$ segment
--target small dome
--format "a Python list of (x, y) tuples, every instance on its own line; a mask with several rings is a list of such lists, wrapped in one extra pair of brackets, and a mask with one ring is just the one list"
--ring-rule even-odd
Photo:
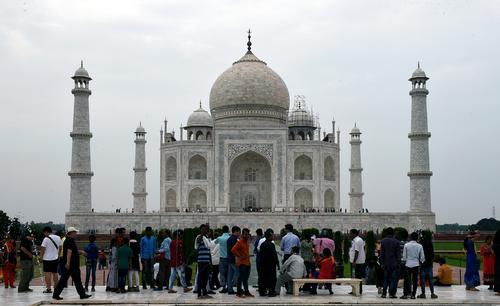
[(426, 78), (426, 74), (425, 73), (421, 68), (418, 68), (413, 72), (412, 77), (413, 78)]
[(314, 121), (312, 115), (304, 109), (300, 108), (293, 110), (290, 114), (288, 118), (288, 126), (290, 127), (294, 126), (299, 127), (313, 127), (314, 125)]
[(350, 134), (361, 134), (360, 130), (359, 129), (356, 125), (355, 123), (355, 125), (351, 131)]
[(196, 110), (189, 116), (186, 127), (199, 126), (208, 127), (212, 127), (213, 125), (213, 121), (211, 116), (207, 111), (202, 108), (200, 103), (200, 108)]
[(84, 78), (91, 79), (88, 72), (87, 71), (83, 66), (83, 60), (81, 63), (81, 66), (76, 70), (74, 75), (73, 78), (81, 77)]
[(420, 63), (418, 63), (417, 68), (413, 73), (410, 79), (410, 80), (416, 78), (423, 78), (428, 79), (425, 73), (420, 67)]
[(145, 129), (141, 126), (143, 125), (141, 123), (137, 128), (135, 132), (136, 133), (146, 133)]

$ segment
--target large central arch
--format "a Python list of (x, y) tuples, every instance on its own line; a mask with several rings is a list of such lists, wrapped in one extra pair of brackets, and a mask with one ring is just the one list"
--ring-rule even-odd
[(271, 166), (267, 159), (261, 155), (252, 151), (249, 151), (238, 156), (232, 161), (230, 169), (230, 212), (241, 212), (250, 207), (260, 209), (264, 211), (269, 211), (272, 207), (272, 197)]

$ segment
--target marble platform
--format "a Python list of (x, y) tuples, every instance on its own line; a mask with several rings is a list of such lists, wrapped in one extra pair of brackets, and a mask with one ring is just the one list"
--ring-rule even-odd
[[(259, 297), (242, 299), (224, 294), (216, 294), (212, 300), (198, 300), (194, 293), (185, 293), (169, 294), (165, 291), (157, 292), (150, 290), (144, 290), (138, 293), (132, 293), (120, 294), (105, 292), (104, 287), (99, 286), (91, 299), (81, 301), (73, 287), (66, 289), (61, 296), (65, 299), (58, 301), (52, 300), (50, 295), (41, 293), (44, 288), (39, 286), (33, 286), (34, 292), (30, 293), (18, 293), (16, 289), (8, 289), (0, 288), (0, 305), (16, 306), (25, 305), (134, 305), (199, 305), (203, 304), (220, 305), (228, 305), (232, 304), (243, 305), (327, 305), (335, 304), (352, 305), (365, 305), (404, 305), (408, 304), (425, 305), (500, 305), (500, 297), (481, 285), (479, 292), (466, 291), (464, 286), (442, 287), (435, 289), (439, 299), (418, 299), (414, 300), (382, 299), (377, 295), (377, 289), (373, 286), (363, 286), (363, 296), (357, 297), (349, 296), (350, 286), (334, 286), (334, 295), (330, 296), (327, 291), (321, 289), (316, 297), (305, 293), (297, 297), (285, 295), (283, 291), (281, 296), (273, 298)], [(399, 296), (402, 289), (398, 289)], [(251, 290), (256, 295), (255, 289)]]

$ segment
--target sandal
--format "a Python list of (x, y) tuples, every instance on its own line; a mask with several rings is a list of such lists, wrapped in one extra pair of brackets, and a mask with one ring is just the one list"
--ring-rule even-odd
[(48, 294), (48, 293), (52, 293), (52, 290), (51, 289), (47, 289), (43, 291), (43, 293)]

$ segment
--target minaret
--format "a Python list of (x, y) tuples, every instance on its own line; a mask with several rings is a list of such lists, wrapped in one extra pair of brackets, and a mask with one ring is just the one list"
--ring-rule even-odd
[(73, 77), (75, 87), (71, 90), (74, 97), (74, 105), (73, 130), (70, 134), (72, 141), (72, 154), (71, 169), (68, 174), (71, 180), (70, 203), (70, 212), (91, 212), (92, 208), (91, 199), (91, 180), (93, 173), (91, 170), (90, 147), (90, 139), (92, 136), (89, 129), (89, 97), (92, 93), (88, 86), (91, 79), (88, 73), (83, 67), (83, 62), (82, 60), (81, 67), (77, 69)]
[(145, 213), (147, 209), (146, 202), (146, 198), (147, 194), (146, 189), (146, 172), (147, 170), (145, 162), (145, 148), (146, 140), (145, 138), (146, 132), (141, 123), (135, 132), (136, 136), (135, 142), (136, 146), (135, 155), (135, 167), (133, 168), (134, 172), (134, 182), (133, 203), (134, 213)]
[(361, 143), (360, 137), (361, 133), (355, 124), (354, 128), (350, 131), (351, 138), (350, 142), (351, 146), (351, 166), (349, 170), (350, 172), (350, 190), (349, 194), (350, 198), (350, 213), (356, 213), (360, 212), (363, 207), (363, 197), (364, 193), (362, 191), (362, 175), (361, 158), (360, 147)]
[(410, 170), (408, 173), (410, 180), (410, 211), (431, 212), (430, 178), (433, 174), (429, 169), (429, 157), (428, 140), (431, 135), (428, 131), (426, 99), (429, 92), (426, 88), (426, 81), (429, 79), (418, 63), (418, 67), (409, 80), (412, 84), (412, 88), (409, 93), (411, 97), (411, 131), (408, 135), (411, 144), (410, 159)]

